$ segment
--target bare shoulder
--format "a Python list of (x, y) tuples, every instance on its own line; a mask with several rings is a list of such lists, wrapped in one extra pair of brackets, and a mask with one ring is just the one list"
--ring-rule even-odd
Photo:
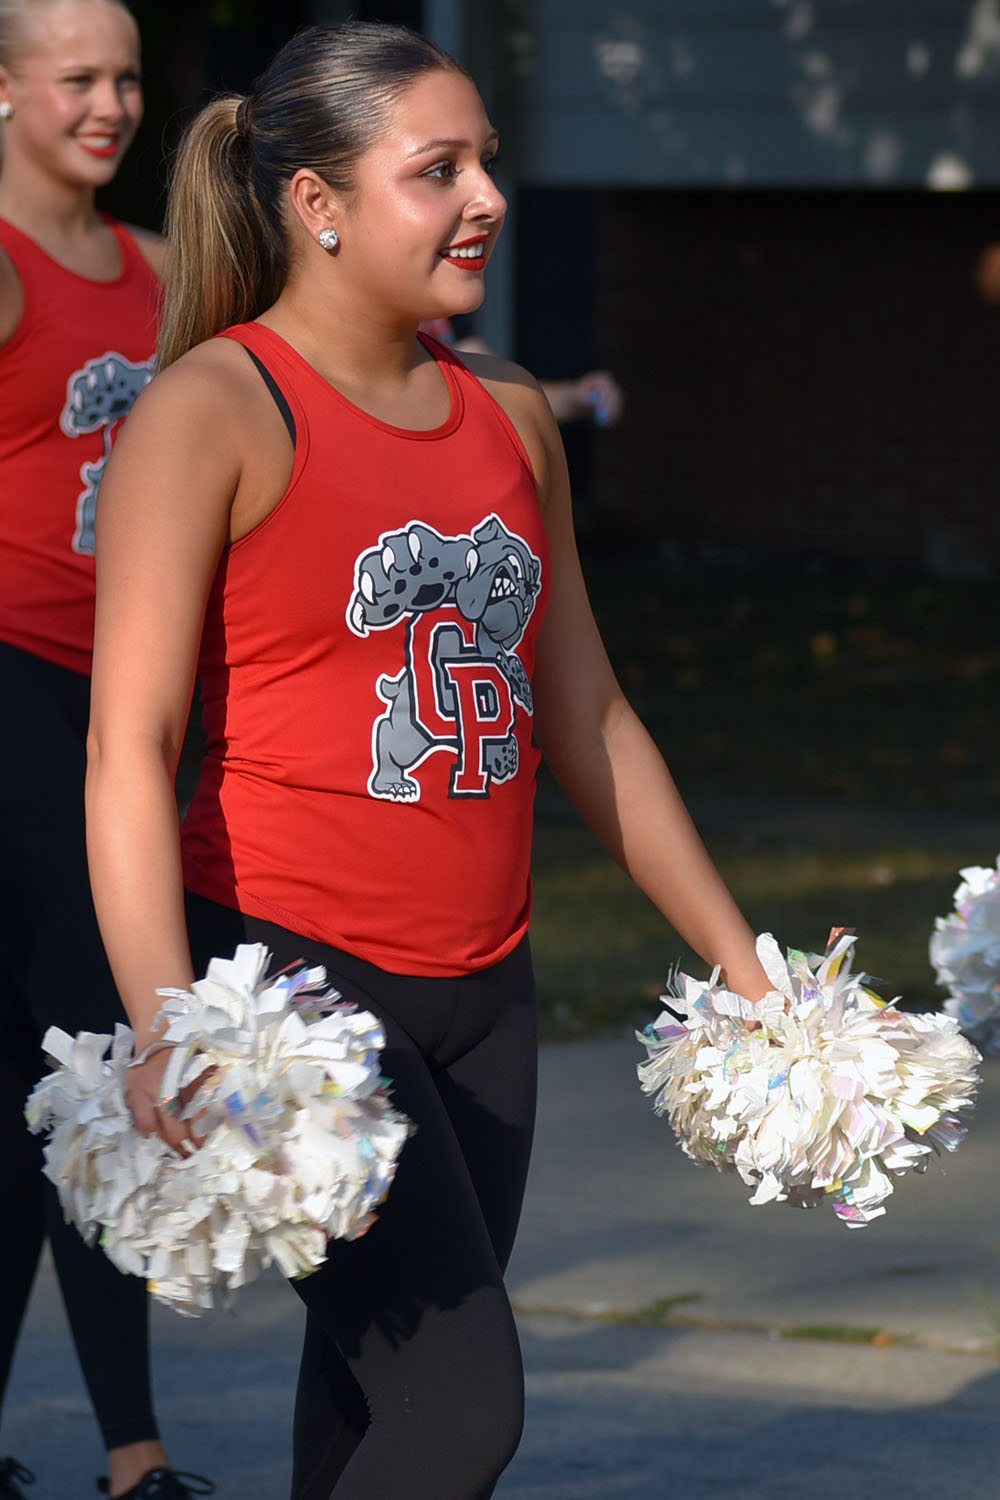
[(123, 426), (108, 473), (157, 476), (146, 485), (152, 505), (165, 507), (182, 519), (193, 506), (198, 530), (224, 520), (231, 542), (248, 533), (267, 516), (286, 491), (293, 471), (294, 447), (278, 407), (244, 348), (234, 340), (217, 337), (197, 346), (156, 376), (143, 392)]
[(460, 348), (456, 351), (473, 374), (490, 389), (496, 385), (516, 391), (540, 391), (539, 383), (527, 370), (513, 362), (502, 358), (492, 353), (464, 348)]
[(165, 393), (169, 390), (171, 399), (182, 401), (186, 398), (195, 406), (201, 401), (209, 398), (215, 412), (228, 408), (237, 408), (256, 395), (262, 384), (243, 346), (233, 339), (226, 337), (214, 337), (196, 345), (163, 371), (157, 374), (145, 394), (150, 396), (155, 390)]
[(167, 250), (167, 242), (162, 236), (154, 232), (125, 222), (122, 226), (133, 240), (139, 250), (158, 278), (163, 279)]
[(165, 370), (157, 374), (138, 399), (122, 431), (119, 444), (134, 443), (138, 438), (147, 441), (161, 431), (169, 444), (204, 445), (216, 451), (231, 444), (242, 449), (260, 408), (262, 386), (243, 350), (230, 339), (211, 339), (190, 350)]
[(546, 483), (553, 451), (561, 451), (561, 441), (547, 401), (537, 380), (527, 370), (513, 362), (491, 355), (468, 352), (462, 354), (463, 361), (502, 409), (514, 425), (530, 459), (536, 480), (541, 487)]

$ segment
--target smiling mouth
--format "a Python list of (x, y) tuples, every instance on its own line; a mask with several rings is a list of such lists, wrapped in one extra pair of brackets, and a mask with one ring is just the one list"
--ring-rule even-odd
[(442, 258), (450, 264), (464, 270), (475, 270), (482, 267), (485, 261), (486, 237), (475, 241), (468, 241), (461, 244), (449, 247), (440, 253)]
[(77, 143), (89, 154), (103, 158), (114, 156), (118, 152), (120, 145), (120, 135), (96, 136), (85, 139), (78, 136)]

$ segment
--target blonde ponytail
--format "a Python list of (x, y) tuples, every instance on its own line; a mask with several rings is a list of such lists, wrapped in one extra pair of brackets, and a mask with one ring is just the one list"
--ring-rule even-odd
[(192, 347), (233, 324), (254, 319), (277, 299), (286, 278), (284, 247), (267, 222), (252, 187), (247, 136), (236, 127), (240, 96), (223, 96), (213, 101), (195, 118), (182, 139), (172, 177), (166, 224), (169, 251), (165, 278), (157, 368), (161, 371)]

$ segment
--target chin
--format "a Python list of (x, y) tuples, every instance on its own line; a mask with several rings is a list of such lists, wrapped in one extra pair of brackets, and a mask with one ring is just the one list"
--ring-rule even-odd
[(452, 316), (469, 314), (477, 310), (482, 304), (485, 299), (485, 287), (481, 281), (476, 285), (470, 286), (462, 296), (458, 294), (451, 300), (452, 304), (447, 315)]
[(72, 160), (64, 162), (63, 169), (66, 179), (78, 187), (99, 188), (108, 184), (114, 177), (120, 165), (122, 155), (120, 151), (115, 157), (107, 159), (89, 158), (81, 153), (75, 153)]
[(117, 164), (114, 169), (99, 173), (77, 174), (71, 179), (74, 186), (78, 188), (90, 191), (98, 191), (108, 186), (116, 176)]

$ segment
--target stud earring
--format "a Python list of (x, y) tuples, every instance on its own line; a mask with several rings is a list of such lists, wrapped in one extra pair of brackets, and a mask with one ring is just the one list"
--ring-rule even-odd
[(3, 101), (0, 105), (0, 119), (9, 120), (13, 117), (14, 110), (12, 104), (8, 101)]
[(318, 236), (318, 242), (323, 249), (329, 252), (337, 248), (339, 241), (339, 236), (336, 230), (332, 226), (322, 230)]

